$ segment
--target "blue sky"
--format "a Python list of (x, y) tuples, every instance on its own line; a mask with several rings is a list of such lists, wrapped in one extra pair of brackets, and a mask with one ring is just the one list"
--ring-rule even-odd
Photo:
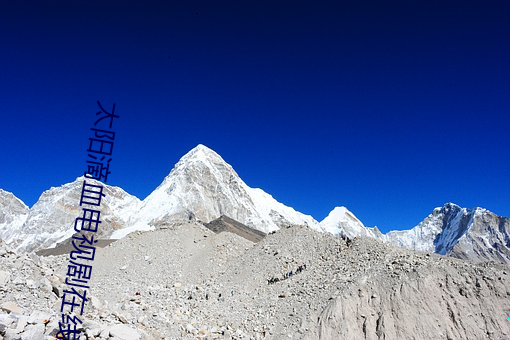
[(0, 188), (13, 192), (31, 207), (44, 190), (73, 180), (84, 171), (89, 128), (93, 123), (98, 99), (107, 107), (115, 102), (121, 119), (115, 122), (116, 140), (109, 184), (118, 185), (143, 200), (162, 180), (181, 156), (200, 142), (219, 152), (250, 186), (263, 188), (278, 200), (320, 220), (336, 205), (345, 205), (367, 225), (378, 225), (383, 231), (413, 227), (436, 207), (451, 201), (466, 207), (482, 206), (501, 215), (510, 216), (510, 117), (510, 43), (509, 5), (504, 2), (395, 1), (381, 2), (194, 2), (113, 3), (81, 1), (44, 4), (23, 1), (0, 5), (0, 33), (2, 44), (0, 76), (0, 96), (3, 139)]

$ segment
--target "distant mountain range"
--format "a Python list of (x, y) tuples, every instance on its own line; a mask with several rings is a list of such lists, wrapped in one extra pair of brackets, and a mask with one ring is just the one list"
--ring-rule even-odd
[[(289, 225), (304, 225), (316, 230), (350, 238), (355, 237), (368, 237), (413, 250), (437, 253), (475, 261), (495, 261), (510, 264), (510, 219), (498, 216), (483, 208), (466, 209), (450, 203), (436, 209), (418, 225), (410, 230), (394, 231), (383, 234), (376, 228), (368, 228), (345, 207), (337, 207), (321, 222), (279, 202), (263, 190), (249, 187), (228, 164), (217, 153), (203, 145), (198, 145), (182, 157), (162, 183), (146, 198), (142, 201), (118, 187), (105, 185), (105, 197), (101, 205), (102, 222), (98, 237), (118, 239), (134, 231), (152, 230), (169, 223), (193, 220), (208, 223), (223, 216), (234, 220), (254, 229), (267, 233)], [(30, 209), (13, 194), (0, 189), (0, 238), (21, 251), (33, 251), (52, 247), (74, 235), (73, 224), (80, 211), (79, 202), (83, 177), (79, 177), (74, 182), (51, 188), (43, 193), (35, 205)]]
[(371, 237), (400, 247), (423, 252), (430, 252), (475, 261), (495, 261), (510, 264), (510, 218), (502, 217), (482, 208), (466, 209), (452, 203), (448, 203), (441, 207), (435, 208), (431, 214), (415, 227), (409, 230), (403, 230), (393, 231), (383, 234), (376, 228), (367, 228), (350, 212), (345, 207), (336, 207), (320, 224), (324, 230), (336, 234), (352, 238), (356, 236), (363, 237)]

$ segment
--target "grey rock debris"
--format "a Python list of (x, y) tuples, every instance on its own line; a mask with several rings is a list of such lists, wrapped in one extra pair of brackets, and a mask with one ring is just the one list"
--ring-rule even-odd
[[(133, 233), (122, 239), (98, 250), (93, 266), (93, 276), (83, 317), (83, 339), (332, 339), (494, 339), (507, 337), (506, 316), (509, 312), (510, 288), (507, 266), (489, 262), (480, 264), (433, 254), (405, 250), (371, 238), (343, 239), (302, 226), (290, 226), (279, 230), (254, 243), (233, 233), (223, 232), (216, 234), (198, 222), (168, 224), (160, 230)], [(59, 312), (68, 258), (64, 256), (40, 256), (14, 252), (8, 245), (0, 243), (5, 252), (0, 258), (0, 266), (12, 270), (12, 279), (0, 288), (0, 305), (8, 303), (8, 309), (0, 310), (0, 335), (6, 339), (40, 339), (52, 339), (58, 330)], [(35, 281), (36, 285), (26, 285), (27, 280)]]

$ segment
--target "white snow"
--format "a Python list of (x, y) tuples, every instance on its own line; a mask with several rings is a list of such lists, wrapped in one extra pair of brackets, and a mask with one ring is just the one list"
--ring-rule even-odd
[(0, 238), (4, 240), (7, 243), (11, 243), (13, 235), (16, 235), (20, 231), (28, 216), (29, 210), (25, 203), (15, 196), (13, 193), (0, 189), (0, 221), (4, 221), (0, 225)]
[[(74, 220), (80, 216), (82, 207), (78, 206), (84, 177), (79, 177), (74, 181), (45, 191), (36, 203), (29, 211), (22, 225), (11, 224), (0, 236), (6, 242), (12, 244), (15, 249), (28, 251), (55, 246), (59, 242), (69, 238), (74, 234)], [(139, 200), (117, 187), (104, 185), (105, 196), (102, 200), (100, 209), (102, 223), (100, 227), (105, 229), (100, 231), (108, 232), (120, 226), (126, 225), (127, 221), (124, 217), (134, 213), (134, 209), (139, 205)], [(87, 178), (87, 182), (93, 180)]]
[(302, 214), (287, 206), (277, 201), (270, 195), (259, 189), (250, 188), (238, 175), (231, 166), (222, 159), (217, 153), (203, 145), (198, 145), (180, 159), (170, 173), (163, 181), (143, 202), (132, 230), (145, 230), (149, 226), (160, 222), (167, 223), (173, 220), (180, 220), (192, 218), (205, 222), (209, 222), (221, 216), (226, 215), (249, 226), (267, 233), (277, 229), (284, 224), (299, 224), (313, 226), (319, 224), (311, 216)]
[(321, 221), (319, 225), (321, 230), (334, 234), (351, 238), (356, 237), (363, 237), (380, 238), (374, 231), (374, 229), (366, 228), (358, 218), (344, 206), (340, 206), (333, 209), (325, 219)]

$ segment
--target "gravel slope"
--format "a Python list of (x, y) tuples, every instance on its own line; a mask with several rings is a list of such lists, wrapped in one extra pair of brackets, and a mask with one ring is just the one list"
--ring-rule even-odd
[[(508, 337), (506, 318), (510, 315), (510, 288), (507, 266), (493, 264), (478, 265), (455, 259), (404, 250), (370, 239), (345, 240), (304, 227), (284, 228), (267, 236), (256, 244), (229, 232), (216, 234), (198, 223), (172, 224), (156, 231), (132, 234), (98, 251), (92, 273), (93, 278), (89, 301), (86, 306), (86, 331), (89, 339), (109, 338), (116, 339), (411, 339), (501, 339)], [(0, 332), (7, 339), (19, 339), (40, 324), (26, 323), (31, 313), (44, 313), (48, 321), (41, 329), (48, 335), (54, 330), (67, 260), (65, 256), (36, 257), (0, 251), (0, 267), (11, 276), (0, 288), (0, 305), (12, 301), (20, 308), (17, 312), (0, 311)], [(40, 292), (31, 287), (40, 283), (46, 288)], [(12, 320), (2, 332), (2, 320)]]

